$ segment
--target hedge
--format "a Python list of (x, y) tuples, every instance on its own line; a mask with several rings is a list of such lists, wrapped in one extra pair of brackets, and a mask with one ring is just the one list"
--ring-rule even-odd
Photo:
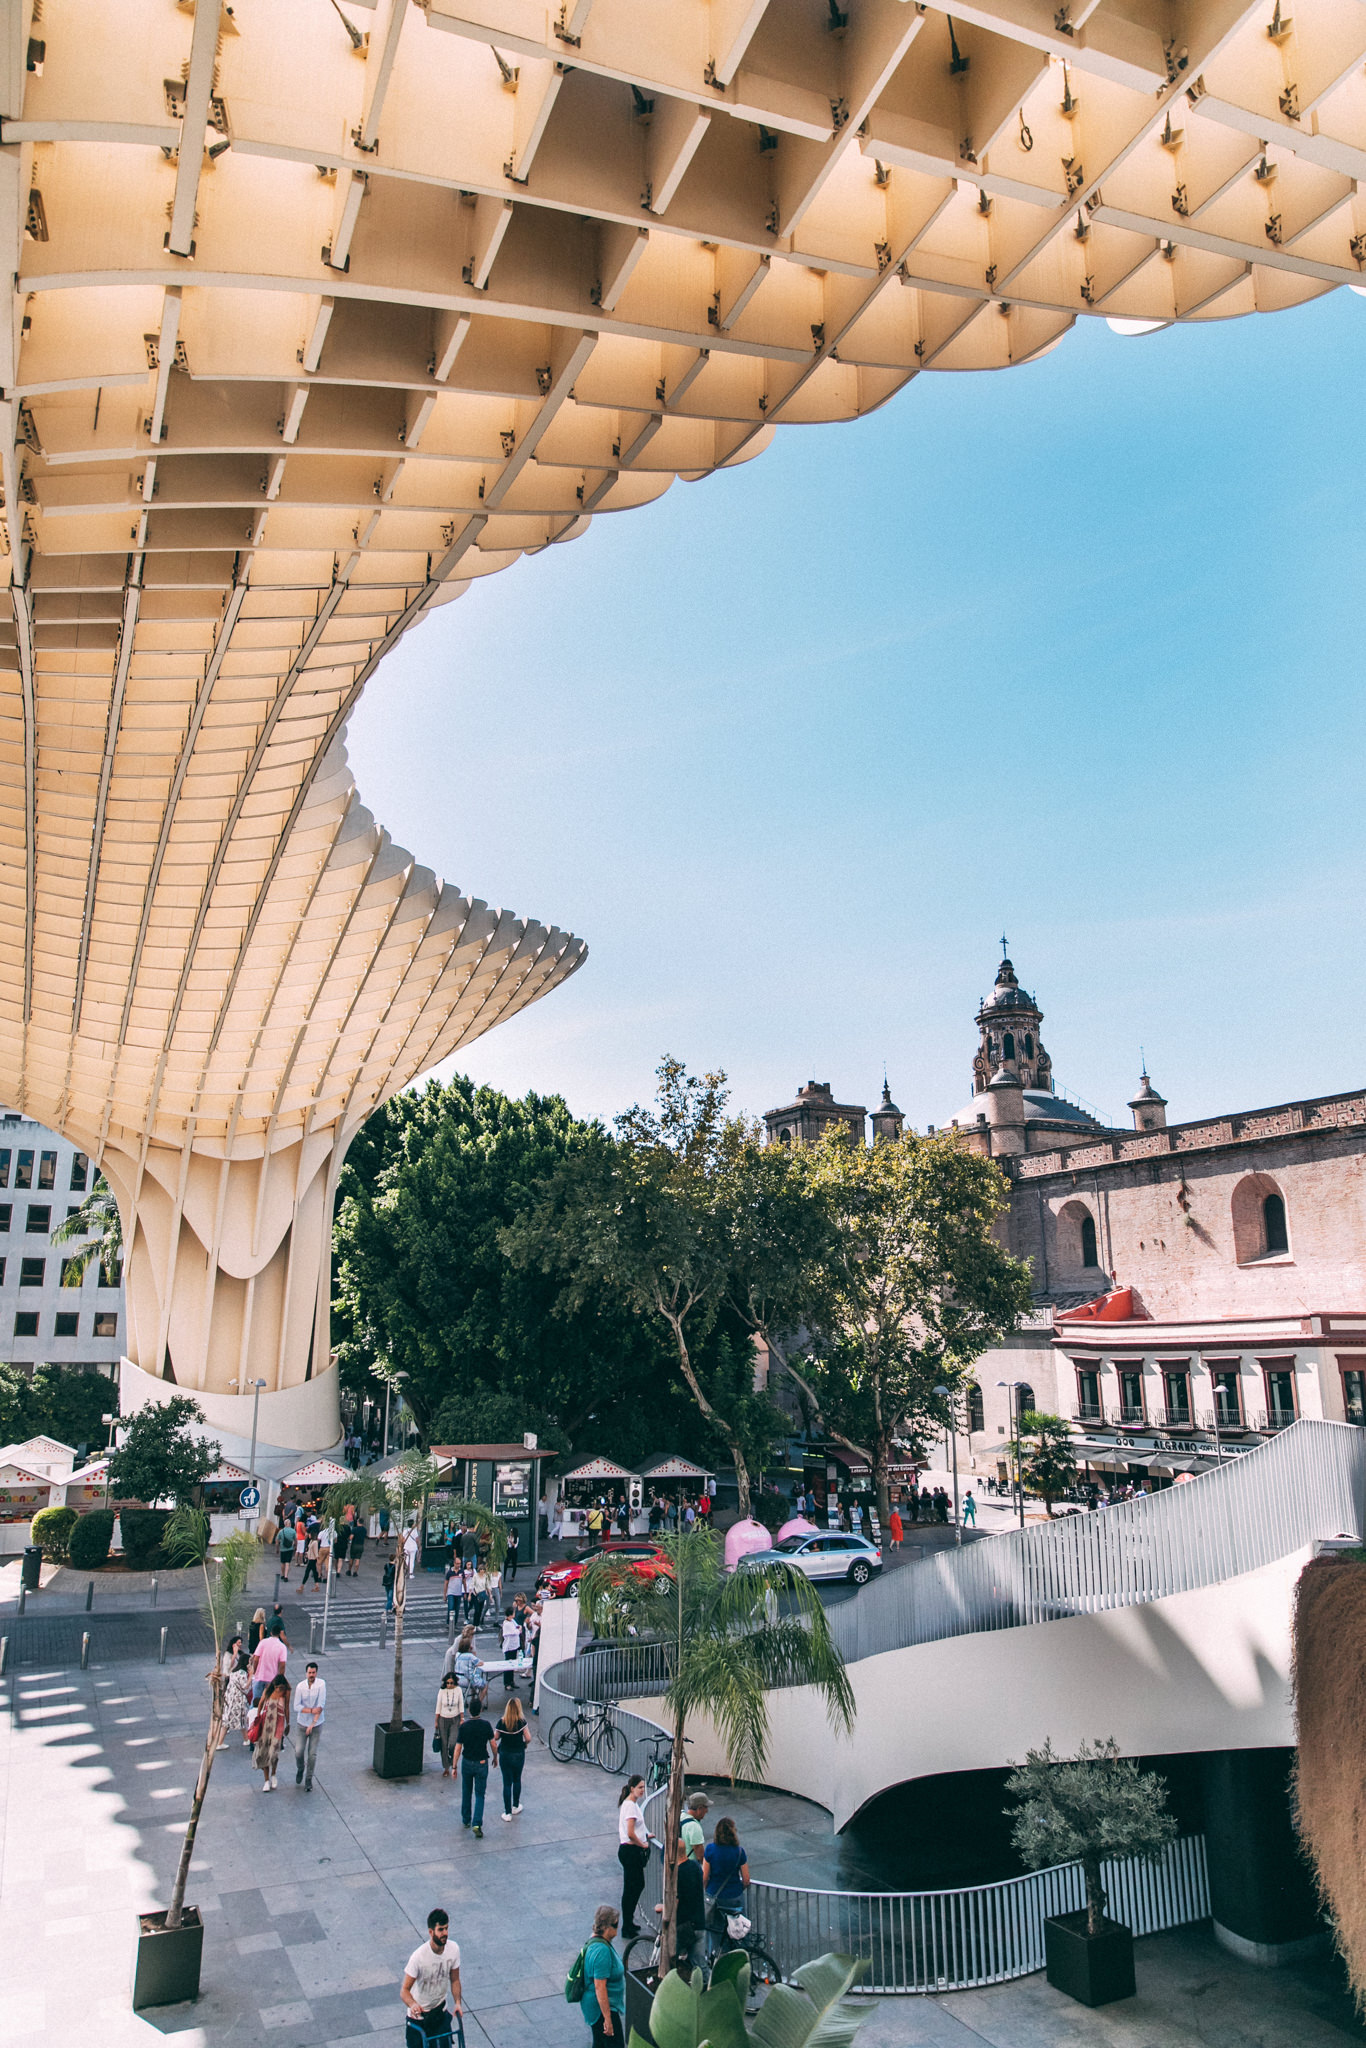
[(67, 1560), (69, 1538), (79, 1519), (75, 1509), (67, 1506), (56, 1506), (40, 1510), (32, 1519), (31, 1540), (41, 1546), (44, 1556), (51, 1561), (63, 1563)]
[(140, 1508), (122, 1508), (119, 1513), (124, 1558), (129, 1567), (135, 1569), (150, 1569), (163, 1562), (160, 1549), (162, 1534), (171, 1515), (168, 1510)]
[(98, 1570), (107, 1562), (115, 1518), (112, 1510), (100, 1508), (92, 1510), (80, 1516), (69, 1540), (69, 1560), (72, 1566), (81, 1570)]

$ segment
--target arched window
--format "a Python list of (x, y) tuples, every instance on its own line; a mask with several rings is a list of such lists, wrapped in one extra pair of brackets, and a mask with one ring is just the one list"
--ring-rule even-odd
[(1288, 1211), (1284, 1195), (1272, 1176), (1260, 1172), (1246, 1175), (1233, 1190), (1231, 1208), (1235, 1258), (1238, 1264), (1244, 1265), (1268, 1258), (1284, 1258), (1290, 1253)]
[(1009, 1060), (1014, 1060), (1016, 1056), (1014, 1035), (1007, 1031), (1004, 1035), (1004, 1059)]
[(1031, 1033), (1026, 1033), (1024, 1039), (1024, 1044), (1025, 1056), (1032, 1059), (1034, 1054), (1034, 1044)]
[(783, 1145), (790, 1146), (792, 1139), (792, 1133), (790, 1127), (784, 1127), (779, 1134), (779, 1142)]
[(1093, 1214), (1084, 1202), (1074, 1199), (1066, 1202), (1058, 1212), (1056, 1228), (1057, 1261), (1060, 1268), (1071, 1273), (1077, 1273), (1084, 1268), (1095, 1268), (1099, 1264), (1097, 1231)]
[(973, 1381), (967, 1391), (967, 1427), (969, 1434), (982, 1432), (985, 1428), (983, 1394), (979, 1384)]
[(1095, 1221), (1088, 1211), (1081, 1220), (1081, 1249), (1082, 1265), (1089, 1267), (1099, 1266)]

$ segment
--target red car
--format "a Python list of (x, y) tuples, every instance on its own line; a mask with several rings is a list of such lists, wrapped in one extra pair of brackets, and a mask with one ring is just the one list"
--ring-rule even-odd
[(537, 1576), (537, 1590), (548, 1598), (564, 1597), (575, 1589), (587, 1563), (596, 1556), (607, 1555), (630, 1562), (643, 1578), (654, 1579), (671, 1571), (666, 1555), (657, 1545), (645, 1538), (618, 1538), (582, 1548), (572, 1556), (547, 1565)]

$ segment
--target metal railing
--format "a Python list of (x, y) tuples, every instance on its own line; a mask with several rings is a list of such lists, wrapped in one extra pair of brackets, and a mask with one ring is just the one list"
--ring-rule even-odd
[(539, 1727), (544, 1736), (561, 1714), (573, 1714), (578, 1706), (589, 1699), (607, 1704), (607, 1718), (620, 1728), (627, 1740), (627, 1758), (622, 1777), (647, 1772), (661, 1732), (660, 1726), (616, 1704), (622, 1693), (632, 1687), (638, 1695), (655, 1692), (663, 1682), (656, 1665), (653, 1677), (648, 1676), (643, 1660), (634, 1677), (621, 1672), (623, 1682), (619, 1689), (608, 1689), (606, 1673), (600, 1669), (608, 1657), (630, 1657), (637, 1653), (630, 1650), (569, 1659), (541, 1673)]
[[(1079, 1864), (1057, 1866), (993, 1884), (923, 1893), (852, 1893), (804, 1890), (753, 1880), (745, 1906), (760, 1941), (787, 1975), (804, 1961), (832, 1950), (864, 1959), (869, 1969), (859, 1989), (882, 1994), (934, 1993), (994, 1984), (1044, 1968), (1044, 1919), (1082, 1909), (1086, 1898)], [(1136, 1858), (1102, 1865), (1108, 1915), (1140, 1936), (1202, 1920), (1210, 1911), (1204, 1838), (1194, 1835), (1174, 1842), (1151, 1864)]]
[(912, 1568), (888, 1573), (827, 1613), (831, 1633), (847, 1661), (934, 1640), (1119, 1608), (1218, 1583), (1273, 1562), (1323, 1537), (1362, 1534), (1362, 1494), (1366, 1479), (1366, 1436), (1352, 1425), (1304, 1419), (1272, 1441), (1159, 1494), (932, 1554)]

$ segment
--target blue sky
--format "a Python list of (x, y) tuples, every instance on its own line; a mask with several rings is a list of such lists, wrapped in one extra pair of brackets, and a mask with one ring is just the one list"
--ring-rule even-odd
[(886, 1066), (897, 1101), (916, 1124), (945, 1122), (968, 1100), (976, 1002), (990, 984), (1003, 930), (1022, 981), (1039, 997), (1058, 1084), (1121, 1119), (1143, 1046), (1174, 1120), (1362, 1085), (1362, 656), (1366, 518), (1360, 451), (1366, 300), (1340, 291), (1297, 311), (1122, 338), (1088, 318), (1042, 363), (996, 374), (924, 374), (882, 411), (851, 425), (781, 430), (764, 456), (634, 512), (596, 519), (587, 536), (487, 579), (408, 637), (370, 686), (349, 731), (361, 793), (395, 837), (463, 889), (586, 936), (591, 956), (567, 986), (454, 1062), (513, 1093), (560, 1090), (578, 1113), (607, 1115), (649, 1093), (660, 1053), (728, 1071), (736, 1106), (757, 1113), (812, 1076), (872, 1105)]

